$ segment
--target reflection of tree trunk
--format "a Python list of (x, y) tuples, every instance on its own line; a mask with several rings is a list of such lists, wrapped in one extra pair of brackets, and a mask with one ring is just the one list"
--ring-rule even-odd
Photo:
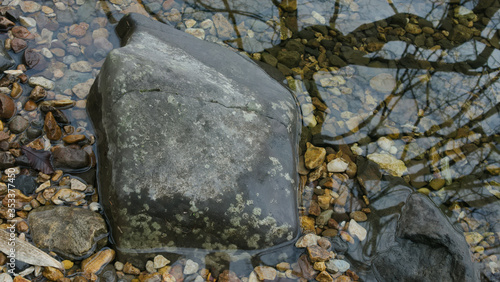
[(241, 39), (241, 34), (238, 29), (236, 19), (231, 8), (230, 8), (229, 4), (227, 0), (222, 0), (224, 4), (225, 8), (228, 13), (228, 18), (232, 23), (233, 27), (235, 31), (236, 37), (236, 41), (238, 48), (239, 49), (243, 50), (243, 43)]
[[(297, 0), (282, 0), (280, 4), (275, 0), (273, 2), (273, 3), (278, 9), (279, 11), (280, 23), (281, 26), (285, 26), (295, 34), (300, 30), (298, 30), (297, 13), (297, 9), (299, 8), (285, 10), (287, 9), (284, 8), (289, 7), (297, 7)], [(286, 29), (281, 28), (281, 33), (286, 32)], [(281, 36), (279, 36), (283, 39), (285, 37)]]

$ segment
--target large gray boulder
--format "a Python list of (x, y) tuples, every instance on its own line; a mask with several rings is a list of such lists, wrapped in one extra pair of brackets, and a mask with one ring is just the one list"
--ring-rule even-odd
[(372, 211), (367, 221), (360, 224), (367, 229), (368, 235), (367, 239), (354, 248), (349, 248), (347, 256), (360, 265), (366, 265), (358, 270), (358, 274), (366, 281), (479, 281), (479, 272), (477, 267), (474, 263), (467, 243), (462, 232), (456, 230), (439, 208), (426, 196), (412, 190), (400, 177), (382, 176), (378, 165), (371, 161), (358, 157), (358, 180), (371, 202), (370, 207)]
[(118, 254), (130, 261), (133, 253), (141, 253), (141, 262), (153, 253), (168, 252), (181, 248), (262, 250), (294, 239), (298, 233), (296, 197), (295, 192), (298, 184), (296, 167), (299, 130), (296, 102), (292, 94), (246, 58), (224, 47), (197, 39), (171, 27), (136, 14), (124, 16), (116, 28), (123, 47), (110, 52), (89, 94), (87, 107), (98, 137), (98, 155), (99, 187), (106, 214), (109, 219)]

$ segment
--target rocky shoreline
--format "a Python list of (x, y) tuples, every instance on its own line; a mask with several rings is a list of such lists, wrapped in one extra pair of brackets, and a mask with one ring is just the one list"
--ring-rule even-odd
[[(93, 6), (85, 0), (67, 3), (58, 2), (41, 5), (33, 1), (7, 1), (1, 11), (0, 30), (4, 30), (0, 55), (0, 66), (6, 75), (0, 80), (1, 123), (0, 134), (0, 167), (4, 170), (0, 192), (3, 198), (1, 229), (10, 227), (8, 211), (8, 169), (13, 167), (16, 204), (16, 239), (32, 242), (62, 262), (64, 269), (21, 264), (15, 267), (20, 274), (12, 280), (84, 281), (102, 279), (109, 281), (212, 281), (216, 279), (227, 281), (287, 280), (356, 281), (365, 273), (348, 252), (373, 239), (368, 226), (373, 210), (367, 193), (358, 187), (367, 171), (359, 172), (358, 161), (369, 159), (378, 164), (386, 176), (394, 176), (413, 189), (429, 196), (460, 224), (475, 259), (481, 262), (483, 276), (493, 281), (500, 271), (494, 246), (498, 243), (499, 232), (494, 219), (499, 210), (491, 206), (497, 202), (500, 192), (497, 177), (499, 173), (496, 123), (498, 113), (487, 114), (483, 99), (445, 105), (449, 114), (462, 111), (470, 120), (479, 120), (480, 130), (473, 123), (449, 124), (431, 107), (417, 109), (410, 98), (398, 104), (398, 95), (415, 86), (400, 84), (405, 78), (384, 70), (399, 66), (429, 70), (415, 73), (413, 80), (427, 83), (435, 71), (457, 71), (439, 78), (450, 82), (436, 87), (447, 88), (457, 85), (465, 89), (474, 83), (461, 75), (474, 72), (476, 61), (470, 60), (467, 65), (446, 57), (440, 62), (410, 57), (371, 59), (364, 55), (384, 51), (389, 42), (401, 40), (411, 42), (420, 48), (433, 51), (451, 49), (474, 38), (495, 49), (499, 38), (481, 39), (480, 25), (487, 26), (496, 6), (468, 8), (456, 5), (450, 25), (438, 30), (421, 18), (405, 13), (365, 25), (347, 34), (326, 26), (325, 16), (308, 7), (310, 15), (302, 18), (299, 25), (310, 26), (299, 31), (297, 26), (276, 18), (264, 23), (240, 22), (241, 37), (236, 40), (233, 26), (222, 13), (205, 14), (172, 1), (145, 3), (144, 7), (134, 2), (113, 0), (100, 9), (109, 16), (92, 17)], [(94, 184), (96, 163), (93, 146), (97, 141), (85, 111), (87, 94), (109, 51), (118, 45), (110, 21), (127, 12), (150, 13), (201, 39), (227, 44), (254, 53), (249, 56), (276, 68), (285, 76), (301, 103), (305, 130), (301, 146), (299, 210), (303, 236), (297, 241), (295, 252), (304, 254), (297, 259), (270, 266), (255, 266), (252, 272), (242, 274), (226, 269), (205, 268), (201, 259), (188, 258), (170, 262), (162, 256), (157, 256), (145, 265), (132, 265), (126, 261), (116, 261), (114, 251), (107, 246), (107, 228)], [(381, 127), (376, 127), (376, 113), (384, 111), (383, 105), (390, 105), (399, 118), (391, 118)], [(474, 211), (474, 203), (485, 198), (492, 205), (484, 204), (491, 217), (478, 218)], [(284, 18), (297, 12), (297, 7), (282, 5), (279, 11)], [(360, 9), (351, 1), (348, 7), (354, 22)], [(71, 243), (53, 231), (74, 233)], [(273, 47), (270, 41), (277, 33), (284, 43)], [(0, 263), (7, 272), (8, 256), (0, 254)], [(382, 68), (379, 72), (370, 73), (359, 66)], [(466, 194), (460, 185), (477, 192), (477, 197)], [(12, 281), (5, 272), (0, 277), (0, 281)], [(397, 53), (400, 47), (386, 51)]]

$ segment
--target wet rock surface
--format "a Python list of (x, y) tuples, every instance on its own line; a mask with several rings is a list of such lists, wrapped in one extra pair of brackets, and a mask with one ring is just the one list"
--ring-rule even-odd
[(36, 246), (42, 249), (53, 251), (64, 257), (72, 259), (79, 259), (91, 255), (95, 250), (103, 247), (107, 242), (107, 229), (106, 224), (101, 215), (92, 211), (79, 208), (61, 206), (57, 207), (51, 206), (41, 207), (30, 213), (28, 220), (31, 228), (30, 232)]
[[(368, 193), (371, 203), (372, 212), (367, 222), (359, 223), (375, 236), (362, 243), (360, 247), (348, 250), (348, 255), (358, 260), (367, 262), (373, 260), (374, 273), (368, 276), (379, 280), (388, 281), (418, 280), (431, 281), (435, 279), (446, 280), (479, 281), (479, 273), (477, 267), (473, 261), (463, 234), (455, 229), (437, 206), (426, 196), (416, 193), (412, 193), (412, 189), (400, 178), (389, 176), (382, 176), (372, 172), (378, 171), (378, 165), (368, 160), (360, 161), (357, 166), (361, 168), (358, 177)], [(375, 243), (377, 247), (365, 253), (361, 252), (366, 246)], [(395, 215), (399, 214), (399, 219)]]
[[(223, 48), (204, 42), (138, 15), (123, 17), (117, 29), (125, 46), (110, 53), (90, 93), (87, 107), (96, 128), (106, 133), (99, 149), (99, 169), (105, 208), (114, 230), (114, 239), (122, 254), (139, 250), (169, 246), (214, 249), (227, 248), (230, 244), (241, 249), (261, 249), (291, 240), (297, 235), (295, 201), (296, 177), (297, 113), (292, 95), (253, 64), (238, 55)], [(193, 73), (193, 68), (200, 68), (199, 72)], [(179, 237), (184, 231), (190, 234)]]

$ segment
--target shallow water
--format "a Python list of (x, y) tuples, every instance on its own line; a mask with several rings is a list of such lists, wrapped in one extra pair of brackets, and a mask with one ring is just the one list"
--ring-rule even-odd
[[(230, 1), (220, 0), (194, 1), (113, 0), (109, 1), (66, 1), (66, 10), (59, 10), (51, 1), (42, 4), (54, 8), (59, 26), (52, 37), (69, 51), (69, 45), (74, 44), (83, 51), (76, 56), (53, 57), (47, 70), (40, 72), (29, 71), (28, 75), (36, 73), (52, 78), (56, 69), (62, 69), (65, 75), (56, 81), (55, 97), (83, 100), (68, 89), (95, 77), (107, 51), (92, 43), (67, 41), (64, 34), (72, 23), (89, 22), (91, 31), (102, 27), (110, 33), (108, 39), (114, 48), (119, 46), (113, 27), (126, 11), (145, 14), (209, 41), (225, 44), (256, 59), (270, 63), (282, 72), (301, 103), (304, 124), (303, 143), (307, 140), (318, 146), (346, 144), (359, 146), (360, 155), (384, 152), (377, 143), (380, 137), (390, 137), (394, 142), (391, 153), (406, 164), (408, 171), (404, 177), (414, 189), (429, 188), (432, 200), (465, 232), (479, 232), (485, 239), (471, 248), (475, 258), (481, 266), (484, 280), (498, 278), (499, 266), (496, 262), (499, 256), (500, 216), (499, 199), (500, 195), (498, 134), (500, 130), (499, 108), (500, 48), (498, 27), (500, 17), (498, 1), (348, 1), (262, 1)], [(92, 132), (84, 109), (76, 107), (65, 111), (72, 123)], [(81, 60), (90, 61), (95, 71), (84, 73), (68, 70), (68, 63)], [(428, 185), (435, 177), (447, 180), (444, 189), (435, 191)], [(23, 14), (34, 18), (40, 23), (51, 16), (37, 12)], [(326, 105), (327, 109), (312, 107), (314, 97)], [(14, 5), (20, 1), (4, 1), (2, 5)], [(37, 31), (41, 33), (43, 28), (39, 24)]]

